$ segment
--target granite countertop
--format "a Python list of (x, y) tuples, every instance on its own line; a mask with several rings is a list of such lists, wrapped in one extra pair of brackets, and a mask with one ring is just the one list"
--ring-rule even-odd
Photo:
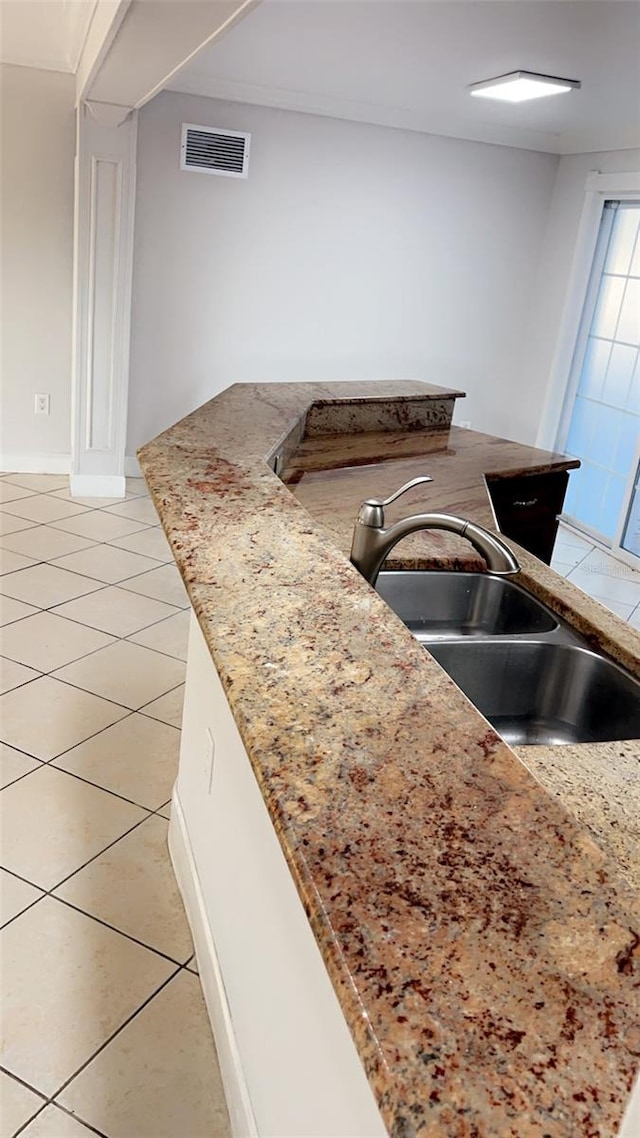
[[(389, 1133), (394, 1138), (540, 1138), (613, 1137), (619, 1125), (640, 1054), (639, 945), (640, 910), (633, 848), (611, 836), (610, 806), (616, 783), (602, 780), (600, 761), (617, 761), (620, 794), (628, 797), (640, 743), (511, 750), (349, 563), (345, 495), (303, 505), (272, 472), (273, 463), (290, 475), (302, 446), (320, 453), (331, 435), (383, 433), (403, 438), (407, 453), (394, 459), (390, 488), (365, 458), (371, 438), (363, 441), (355, 497), (398, 487), (400, 466), (421, 432), (443, 431), (456, 451), (456, 435), (445, 430), (457, 394), (418, 383), (234, 385), (140, 450), (141, 465), (237, 722), (277, 834)], [(640, 635), (518, 547), (524, 583), (626, 666), (640, 672)], [(557, 468), (561, 458), (497, 443), (483, 456), (478, 442), (476, 472), (465, 490), (469, 516), (487, 506), (481, 472), (505, 475)], [(474, 559), (462, 547), (406, 541), (402, 563), (470, 566)], [(449, 509), (443, 455), (430, 508)], [(461, 493), (459, 457), (450, 454), (451, 492)], [(580, 777), (571, 778), (559, 752), (575, 753)]]

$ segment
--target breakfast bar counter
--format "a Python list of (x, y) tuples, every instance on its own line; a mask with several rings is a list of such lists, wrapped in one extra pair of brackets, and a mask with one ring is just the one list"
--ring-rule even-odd
[[(234, 385), (141, 449), (140, 461), (251, 770), (379, 1114), (383, 1132), (397, 1138), (614, 1138), (621, 1122), (640, 1055), (640, 907), (638, 903), (637, 809), (640, 742), (511, 750), (347, 560), (358, 503), (366, 496), (384, 497), (416, 474), (432, 474), (434, 482), (394, 508), (398, 515), (423, 509), (456, 512), (495, 529), (485, 478), (510, 478), (567, 470), (571, 460), (449, 426), (456, 393), (420, 383)], [(640, 635), (514, 543), (523, 585), (624, 667), (640, 675)], [(409, 538), (392, 552), (391, 565), (483, 569), (471, 546), (450, 535), (431, 533)]]

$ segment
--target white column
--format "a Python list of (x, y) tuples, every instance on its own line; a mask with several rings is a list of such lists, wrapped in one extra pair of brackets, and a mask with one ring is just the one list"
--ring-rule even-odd
[(127, 107), (85, 102), (78, 107), (75, 183), (74, 296), (71, 493), (80, 496), (125, 496), (124, 458), (126, 441), (136, 156), (137, 112)]

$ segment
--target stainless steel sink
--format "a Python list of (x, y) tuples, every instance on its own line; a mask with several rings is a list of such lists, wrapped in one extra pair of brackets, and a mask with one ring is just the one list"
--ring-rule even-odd
[(640, 737), (640, 683), (613, 663), (582, 647), (541, 641), (478, 640), (471, 642), (458, 641), (430, 644), (429, 651), (506, 741), (512, 744), (558, 744), (611, 741)]
[(424, 642), (455, 636), (476, 637), (548, 633), (558, 628), (558, 622), (552, 613), (515, 583), (509, 580), (478, 573), (423, 571), (383, 571), (379, 575), (376, 587), (380, 595), (407, 626), (417, 639)]

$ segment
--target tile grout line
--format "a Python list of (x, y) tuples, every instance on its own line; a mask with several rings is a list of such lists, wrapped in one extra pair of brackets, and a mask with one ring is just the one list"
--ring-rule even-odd
[[(3, 785), (0, 789), (0, 794), (11, 786), (32, 774), (40, 767), (48, 764), (22, 751), (18, 751), (18, 753), (30, 758), (39, 765), (26, 772), (24, 772)], [(7, 746), (12, 746), (9, 744), (4, 744)], [(17, 747), (12, 749), (17, 751)]]
[[(156, 696), (137, 707), (128, 707), (107, 696), (101, 695), (87, 688), (81, 687), (79, 683), (75, 683), (69, 679), (56, 675), (56, 671), (61, 671), (64, 667), (68, 667), (102, 651), (113, 645), (107, 645), (73, 661), (68, 665), (64, 665), (50, 673), (43, 673), (39, 676), (31, 679), (2, 694), (9, 694), (13, 691), (17, 691), (22, 687), (26, 687), (30, 684), (36, 682), (36, 679), (47, 678), (51, 678), (62, 684), (75, 690), (102, 700), (131, 714), (144, 713), (143, 709), (156, 701), (176, 690), (184, 685), (184, 679), (170, 688), (161, 692)], [(92, 735), (79, 741), (72, 746), (78, 746), (89, 739), (95, 737)], [(57, 755), (47, 760), (39, 760), (47, 764), (60, 756)], [(64, 754), (74, 748), (68, 748), (59, 754)], [(99, 734), (108, 727), (104, 727), (94, 734)], [(128, 718), (128, 715), (120, 717), (123, 719)], [(155, 651), (152, 649), (145, 649), (148, 651)], [(176, 659), (172, 657), (166, 657), (169, 659)], [(150, 715), (146, 718), (153, 718)], [(114, 722), (119, 722), (122, 720), (117, 720)], [(12, 746), (8, 742), (7, 746)], [(136, 647), (145, 647), (140, 645)], [(177, 660), (178, 663), (183, 663)]]
[[(87, 785), (91, 786), (108, 794), (117, 799), (146, 811), (150, 814), (158, 814), (167, 804), (166, 802), (155, 808), (151, 808), (143, 805), (98, 783), (64, 767), (59, 767), (54, 764), (60, 756), (56, 756), (55, 758), (48, 761), (44, 761), (38, 760), (41, 767), (49, 767), (52, 769), (68, 775)], [(37, 772), (38, 768), (34, 768), (33, 770), (25, 772), (1, 789), (4, 790), (22, 780)], [(67, 754), (76, 748), (71, 748), (67, 751), (60, 754), (62, 755)], [(99, 732), (90, 738), (96, 738), (103, 732)], [(150, 716), (146, 716), (147, 720), (152, 718)], [(115, 722), (117, 723), (124, 722), (124, 720)], [(171, 727), (168, 723), (163, 725)], [(7, 868), (2, 866), (0, 862), (0, 868)], [(82, 742), (76, 745), (81, 746)], [(176, 728), (171, 729), (180, 731)], [(104, 728), (103, 731), (109, 730)]]
[[(129, 636), (137, 635), (141, 632), (146, 631), (165, 620), (182, 612), (189, 611), (189, 605), (182, 609), (175, 606), (167, 606), (174, 608), (175, 612), (163, 616), (147, 625), (133, 631), (125, 636), (118, 636), (117, 634), (107, 632), (103, 629), (80, 621), (66, 614), (62, 614), (55, 612), (55, 608), (71, 602), (61, 602), (60, 606), (51, 606), (48, 608), (37, 608), (37, 606), (30, 606), (38, 609), (37, 612), (31, 613), (8, 622), (1, 627), (8, 627), (26, 620), (40, 612), (49, 612), (53, 615), (59, 616), (63, 619), (69, 620), (73, 623), (85, 628), (89, 628), (95, 631), (101, 632), (105, 635), (113, 636), (117, 640), (126, 640)], [(84, 597), (94, 595), (103, 590), (98, 589), (91, 593), (87, 594), (83, 594), (79, 597), (73, 599), (81, 599)], [(129, 590), (130, 594), (140, 597), (143, 594), (133, 593)], [(112, 586), (104, 585), (105, 589), (111, 587), (117, 588), (117, 586)], [(0, 591), (0, 597), (4, 596)], [(152, 600), (155, 598), (146, 598)]]
[(95, 1126), (87, 1122), (82, 1118), (71, 1111), (60, 1103), (59, 1103), (52, 1099), (48, 1105), (54, 1106), (59, 1110), (86, 1128), (90, 1133), (94, 1133), (100, 1138), (108, 1138), (103, 1131), (98, 1130)]
[[(46, 1099), (40, 1110), (17, 1131), (15, 1137), (49, 1105), (55, 1105), (75, 1118), (76, 1116), (56, 1100), (93, 1061), (181, 972), (186, 971), (197, 977), (199, 975), (188, 968), (188, 964), (195, 956), (195, 952), (185, 964), (177, 966), (173, 972), (157, 987), (89, 1057), (65, 1082), (61, 1084), (51, 1096), (46, 1096), (9, 1070), (4, 1067), (0, 1067), (3, 1072), (23, 1085), (34, 1093), (40, 1098)], [(102, 1138), (106, 1138), (98, 1129), (87, 1124)], [(84, 1122), (78, 1116), (78, 1120)]]
[(73, 1114), (59, 1103), (55, 1103), (53, 1099), (45, 1096), (33, 1086), (27, 1083), (21, 1078), (1, 1065), (0, 1071), (24, 1087), (39, 1098), (43, 1100), (41, 1105), (36, 1112), (16, 1129), (11, 1136), (7, 1136), (7, 1138), (16, 1138), (25, 1131), (26, 1128), (39, 1117), (49, 1105), (54, 1105), (59, 1109), (90, 1130), (101, 1138), (107, 1138), (107, 1136), (90, 1124), (85, 1122), (81, 1117)]
[(181, 971), (188, 970), (185, 966), (179, 965), (155, 991), (150, 994), (147, 998), (91, 1055), (56, 1091), (50, 1101), (54, 1102), (58, 1097), (89, 1065), (132, 1021), (140, 1012), (144, 1010)]
[[(90, 912), (83, 909), (79, 906), (61, 897), (56, 896), (53, 891), (46, 894), (53, 900), (57, 901), (78, 913), (94, 921), (104, 927), (131, 941), (140, 947), (157, 955), (166, 961), (180, 968), (186, 968), (188, 961), (182, 962), (172, 957), (167, 953), (145, 942)], [(56, 885), (56, 889), (61, 887)]]
[[(70, 747), (66, 748), (62, 751), (48, 759), (42, 759), (28, 752), (22, 750), (20, 753), (34, 759), (42, 765), (45, 766), (52, 764), (61, 756), (67, 754), (76, 747), (95, 738), (110, 727), (125, 720), (136, 713), (130, 709), (125, 708), (121, 708), (128, 713), (122, 716), (121, 718), (106, 726), (101, 728), (97, 731), (92, 733), (84, 738), (79, 740)], [(25, 772), (25, 775), (19, 777), (19, 779), (12, 781), (17, 781), (26, 775), (35, 772)], [(8, 746), (13, 746), (12, 744), (8, 743), (4, 740), (0, 740)], [(122, 705), (113, 704), (116, 706), (122, 707)], [(63, 683), (66, 681), (58, 681)], [(89, 695), (93, 693), (85, 693)], [(107, 702), (114, 702), (112, 701), (104, 701)], [(19, 750), (19, 748), (15, 748), (14, 749)], [(29, 682), (35, 682), (34, 680)], [(71, 684), (66, 686), (72, 686)]]
[[(64, 558), (74, 556), (78, 553), (83, 553), (89, 550), (79, 550), (74, 553), (61, 555), (57, 558), (39, 561), (32, 565), (9, 571), (1, 575), (0, 584), (5, 580), (34, 568), (45, 566), (57, 569), (63, 572), (72, 573), (77, 576), (85, 577), (88, 581), (95, 582), (100, 587), (92, 591), (96, 592), (105, 587), (124, 587), (124, 583), (153, 572), (161, 568), (171, 567), (168, 563), (164, 564), (160, 562), (156, 565), (115, 581), (110, 581), (71, 569), (56, 563)], [(139, 593), (135, 590), (126, 590), (140, 596), (146, 596), (147, 594)], [(70, 598), (73, 600), (91, 594), (79, 594), (78, 598)], [(10, 594), (4, 594), (10, 599), (21, 599), (19, 598), (11, 598)], [(97, 543), (98, 547), (107, 543)], [(132, 556), (143, 556), (145, 555), (132, 554)], [(148, 599), (158, 599), (153, 596)], [(120, 550), (124, 553), (129, 551)]]
[[(43, 887), (2, 866), (5, 872), (10, 872), (21, 880), (35, 888), (40, 889), (44, 896), (51, 896), (54, 890), (65, 884), (74, 876), (90, 864), (118, 842), (129, 835), (145, 821), (152, 812), (145, 812), (145, 817), (141, 818), (124, 832), (79, 866), (49, 889)], [(7, 927), (31, 907), (44, 898), (40, 897), (36, 899), (20, 913), (17, 914), (3, 925), (3, 929)], [(61, 900), (59, 897), (54, 899)]]
[[(181, 733), (181, 727), (177, 727), (173, 724), (150, 715), (145, 712), (143, 708), (148, 708), (151, 704), (184, 686), (184, 680), (158, 696), (148, 701), (139, 708), (132, 709), (101, 696), (94, 696), (126, 712), (122, 717), (79, 740), (68, 747), (47, 759), (43, 759), (19, 748), (15, 747), (4, 740), (0, 741), (20, 754), (35, 761), (41, 766), (53, 766), (58, 760), (84, 744), (96, 738), (111, 728), (116, 726), (137, 715), (143, 715), (145, 719), (162, 724)], [(110, 791), (75, 773), (62, 768), (53, 767), (56, 769), (61, 769), (84, 782), (95, 785), (116, 797), (121, 798), (125, 801), (130, 801), (135, 805), (139, 805), (116, 792)], [(25, 772), (0, 789), (0, 794), (11, 785), (34, 773), (39, 768), (34, 768), (33, 770)], [(89, 695), (95, 694), (72, 684), (66, 680), (55, 678), (58, 682)], [(34, 679), (21, 686), (26, 687), (31, 683), (35, 683)], [(152, 808), (142, 807), (144, 809), (150, 809)], [(154, 811), (161, 808), (157, 807)]]
[(152, 817), (159, 817), (153, 812), (149, 812), (146, 817), (139, 820), (136, 824), (47, 891), (8, 869), (4, 871), (33, 887), (41, 890), (41, 896), (34, 899), (22, 910), (2, 925), (3, 931), (47, 897), (84, 916), (102, 926), (160, 957), (180, 969), (186, 967), (196, 953), (192, 952), (187, 961), (181, 962), (158, 948), (141, 940), (129, 933), (64, 898), (57, 895), (55, 891), (59, 889), (106, 852), (132, 833)]
[[(594, 552), (598, 552), (616, 563), (630, 569), (635, 573), (640, 574), (640, 569), (637, 569), (633, 566), (629, 566), (627, 562), (621, 558), (616, 557), (609, 547), (604, 544), (593, 537), (586, 537), (581, 532), (565, 526), (564, 532), (568, 533), (570, 539), (574, 535), (578, 537), (582, 542), (589, 544), (590, 548), (587, 555)], [(560, 527), (558, 531), (559, 535), (563, 534), (563, 527)]]
[[(71, 513), (66, 514), (66, 518), (79, 517), (86, 514), (105, 512), (114, 517), (121, 517), (125, 520), (129, 520), (126, 514), (122, 515), (113, 512), (119, 504), (147, 499), (152, 502), (150, 495), (144, 493), (119, 499), (117, 505), (103, 506), (84, 506), (74, 501), (72, 497), (67, 498), (59, 496), (56, 490), (45, 490), (43, 491), (31, 491), (23, 496), (4, 502), (0, 502), (0, 513), (5, 513), (28, 521), (33, 520), (28, 517), (24, 518), (10, 509), (13, 504), (37, 498), (45, 498), (56, 503), (68, 503), (75, 506)], [(51, 520), (65, 521), (64, 513), (59, 519)], [(34, 524), (49, 524), (47, 521)], [(10, 485), (19, 485), (14, 482)], [(141, 523), (145, 524), (157, 524), (155, 523)], [(138, 521), (134, 517), (133, 521)]]
[[(35, 668), (33, 666), (6, 654), (3, 645), (0, 654), (0, 658), (35, 671), (39, 671), (39, 677), (35, 677), (16, 686), (16, 688), (24, 686), (33, 681), (34, 678), (40, 678), (43, 676), (51, 676), (57, 671), (88, 658), (105, 649), (111, 647), (114, 642), (127, 640), (128, 638), (117, 637), (112, 634), (102, 632), (103, 635), (112, 637), (112, 644), (107, 644), (91, 650), (69, 660), (49, 670), (43, 670)], [(21, 618), (21, 620), (31, 619), (30, 617)], [(80, 627), (88, 628), (90, 626), (80, 625)], [(64, 617), (59, 618), (63, 620), (70, 618)], [(98, 630), (92, 629), (92, 631), (97, 631), (101, 632), (103, 630)], [(159, 651), (155, 649), (148, 649), (151, 651)], [(46, 612), (49, 610), (41, 610), (41, 612)], [(136, 635), (139, 633), (133, 633), (129, 635)], [(76, 625), (80, 622), (72, 622)], [(8, 691), (17, 689), (7, 689)], [(6, 691), (1, 694), (7, 694)]]
[[(19, 534), (29, 532), (29, 530), (18, 530), (0, 537), (0, 552), (11, 553), (31, 559), (35, 564), (22, 568), (33, 568), (37, 565), (54, 565), (58, 568), (67, 568), (54, 564), (60, 559), (106, 546), (110, 549), (125, 553), (130, 553), (136, 556), (145, 557), (157, 563), (148, 572), (160, 567), (174, 564), (172, 556), (167, 560), (162, 560), (147, 553), (143, 554), (127, 549), (114, 543), (119, 539), (100, 540), (96, 539), (82, 539), (80, 535), (70, 534), (66, 535), (90, 542), (82, 548), (50, 558), (33, 557), (18, 550), (14, 550), (7, 546), (2, 545), (3, 540)], [(130, 535), (123, 535), (123, 537), (133, 537), (144, 532), (159, 530), (164, 534), (161, 526), (147, 525), (144, 530), (135, 531)], [(46, 523), (37, 523), (30, 529), (38, 529), (43, 527), (54, 528)], [(18, 572), (22, 570), (13, 570), (8, 573), (0, 574), (0, 582), (3, 576), (9, 576), (11, 572)], [(54, 530), (61, 533), (66, 531)]]

